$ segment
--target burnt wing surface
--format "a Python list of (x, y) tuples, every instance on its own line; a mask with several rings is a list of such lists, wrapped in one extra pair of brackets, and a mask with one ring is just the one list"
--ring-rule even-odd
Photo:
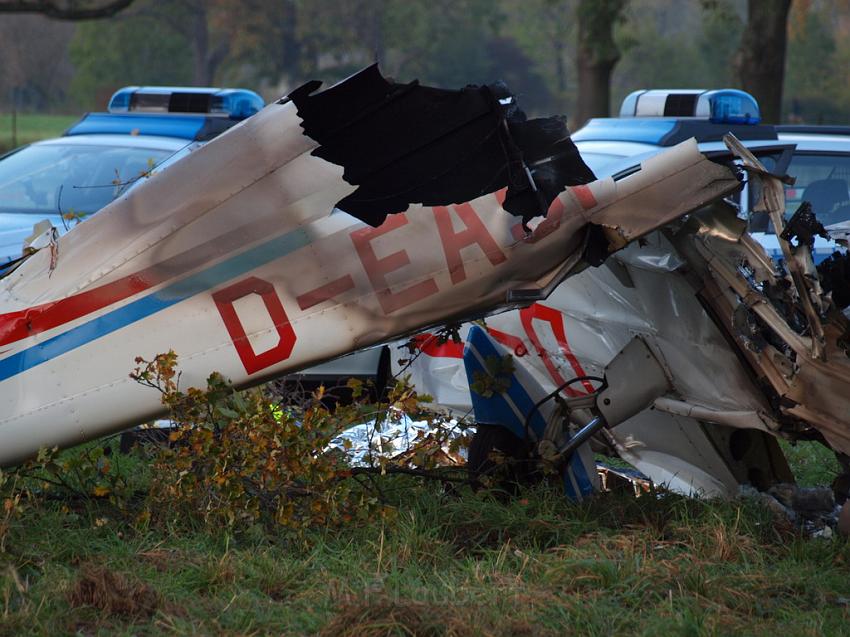
[(375, 64), (327, 90), (316, 93), (322, 83), (313, 80), (288, 95), (297, 108), (305, 134), (321, 144), (312, 154), (343, 167), (345, 180), (358, 188), (338, 203), (337, 207), (373, 226), (381, 225), (388, 214), (403, 212), (413, 203), (431, 206), (461, 203), (507, 187), (503, 209), (527, 221), (538, 215), (545, 215), (552, 200), (567, 186), (583, 184), (596, 179), (571, 140), (563, 117), (527, 119), (504, 84), (469, 86), (455, 91), (422, 86), (416, 81), (401, 85), (383, 78)]

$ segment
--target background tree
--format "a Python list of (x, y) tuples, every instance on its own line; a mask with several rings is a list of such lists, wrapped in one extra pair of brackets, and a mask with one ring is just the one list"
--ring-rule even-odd
[[(525, 71), (530, 86), (523, 89), (516, 89), (520, 94), (523, 108), (543, 114), (562, 113), (572, 116), (575, 110), (575, 20), (564, 18), (574, 14), (577, 0), (528, 0), (522, 4), (506, 2), (504, 12), (505, 19), (501, 29), (502, 37), (513, 41), (527, 61)], [(509, 86), (515, 86), (512, 80)]]
[(11, 111), (11, 105), (20, 110), (47, 110), (64, 104), (67, 97), (68, 84), (73, 74), (73, 68), (68, 58), (68, 47), (74, 32), (74, 25), (49, 19), (38, 15), (22, 15), (12, 19), (0, 20), (0, 57), (2, 64), (0, 75), (0, 106), (5, 102)]
[[(383, 72), (404, 82), (414, 79), (449, 88), (504, 79), (530, 115), (562, 113), (570, 116), (571, 128), (592, 115), (608, 115), (625, 94), (638, 88), (709, 88), (737, 85), (755, 92), (767, 119), (778, 119), (777, 95), (788, 95), (782, 102), (786, 119), (816, 123), (845, 123), (850, 106), (850, 85), (841, 80), (850, 61), (850, 0), (698, 0), (523, 0), (245, 0), (137, 0), (111, 18), (81, 22), (49, 20), (43, 16), (12, 14), (7, 7), (24, 4), (32, 11), (45, 2), (0, 0), (0, 111), (9, 112), (13, 93), (21, 109), (73, 112), (104, 106), (113, 89), (130, 83), (244, 85), (273, 100), (312, 77), (332, 83), (379, 59)], [(773, 96), (762, 94), (751, 82), (765, 69), (742, 69), (748, 59), (780, 65), (766, 73)], [(50, 7), (91, 9), (115, 4), (106, 0), (50, 0)], [(784, 34), (783, 20), (788, 22), (787, 54), (782, 55), (768, 33)], [(784, 56), (785, 88), (772, 74), (780, 73)], [(790, 4), (787, 21), (777, 10)], [(757, 11), (769, 11), (777, 20), (767, 20)]]
[(787, 41), (787, 23), (791, 0), (748, 0), (747, 21), (736, 59), (736, 66), (741, 87), (752, 94), (759, 103), (763, 120), (768, 123), (776, 123), (780, 122)]
[(624, 21), (617, 34), (617, 42), (623, 54), (614, 71), (612, 81), (612, 100), (616, 108), (624, 96), (633, 90), (645, 88), (716, 88), (736, 85), (736, 78), (730, 63), (730, 56), (739, 44), (743, 25), (743, 5), (735, 0), (710, 0), (699, 3), (681, 3), (674, 12), (670, 3), (665, 0), (633, 0), (624, 12)]
[(157, 17), (128, 12), (113, 20), (90, 22), (79, 25), (70, 46), (69, 57), (75, 69), (70, 85), (70, 94), (78, 110), (94, 110), (104, 108), (110, 95), (118, 88), (128, 85), (184, 85), (192, 83), (192, 52), (190, 44), (183, 35), (163, 26)]
[(580, 124), (593, 117), (608, 117), (610, 112), (611, 74), (620, 57), (620, 51), (614, 37), (614, 28), (622, 19), (622, 14), (629, 0), (580, 0), (576, 11), (577, 25), (577, 46), (576, 61), (578, 80), (578, 97), (575, 120)]
[(197, 86), (209, 86), (214, 84), (219, 69), (229, 55), (231, 44), (240, 25), (242, 13), (245, 9), (242, 2), (235, 0), (149, 0), (138, 4), (132, 12), (137, 16), (151, 18), (180, 36), (188, 43), (191, 49), (192, 71), (191, 83)]

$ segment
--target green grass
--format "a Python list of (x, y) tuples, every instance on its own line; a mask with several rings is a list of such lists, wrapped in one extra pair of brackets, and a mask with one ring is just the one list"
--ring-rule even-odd
[(834, 452), (818, 442), (798, 442), (793, 445), (780, 439), (780, 445), (794, 473), (797, 483), (801, 486), (828, 486), (840, 471), (840, 466)]
[[(14, 520), (0, 552), (0, 635), (268, 635), (621, 635), (845, 635), (850, 607), (850, 546), (844, 538), (810, 539), (751, 500), (705, 501), (671, 495), (606, 493), (580, 505), (567, 502), (558, 487), (540, 486), (508, 499), (387, 475), (376, 483), (395, 513), (382, 521), (335, 529), (316, 528), (299, 536), (257, 526), (235, 534), (219, 528), (161, 528), (139, 524), (106, 501), (56, 497), (25, 508), (23, 516)], [(801, 484), (828, 484), (837, 468), (833, 455), (814, 442), (783, 446)], [(130, 478), (129, 491), (145, 490), (151, 472), (142, 457), (111, 454), (112, 467)]]
[(752, 503), (699, 501), (668, 495), (635, 497), (608, 493), (580, 506), (566, 502), (558, 488), (538, 487), (508, 502), (464, 490), (449, 494), (436, 484), (419, 484), (408, 478), (386, 477), (379, 482), (383, 493), (396, 506), (396, 515), (382, 522), (338, 530), (316, 529), (299, 538), (256, 527), (234, 536), (220, 529), (142, 529), (124, 520), (106, 502), (51, 501), (31, 510), (15, 522), (0, 556), (0, 635), (84, 634), (153, 635), (165, 634), (490, 635), (715, 635), (820, 635), (845, 633), (850, 591), (850, 548), (844, 540), (808, 540)]
[[(72, 124), (79, 119), (80, 115), (60, 115), (22, 114), (17, 115), (17, 145), (21, 145), (42, 139), (59, 136)], [(13, 149), (12, 116), (8, 113), (1, 113), (0, 118), (0, 152)]]

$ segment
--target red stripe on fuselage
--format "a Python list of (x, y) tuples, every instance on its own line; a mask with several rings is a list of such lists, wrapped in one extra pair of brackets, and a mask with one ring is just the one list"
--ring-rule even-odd
[(107, 284), (67, 298), (6, 314), (0, 315), (0, 345), (6, 345), (46, 331), (86, 315), (143, 291), (164, 280), (164, 272), (159, 272), (160, 266), (150, 268)]
[(414, 336), (412, 339), (417, 349), (428, 356), (435, 357), (455, 358), (459, 359), (463, 358), (464, 344), (448, 340), (443, 343), (439, 343), (439, 339), (436, 335), (429, 333), (424, 333)]
[(125, 299), (206, 264), (218, 257), (224, 256), (256, 240), (267, 236), (267, 223), (254, 222), (206, 242), (138, 272), (69, 297), (18, 311), (0, 315), (0, 347), (38, 334), (75, 320)]
[(571, 190), (578, 200), (580, 204), (585, 210), (589, 210), (597, 205), (597, 201), (590, 188), (586, 185), (571, 186)]

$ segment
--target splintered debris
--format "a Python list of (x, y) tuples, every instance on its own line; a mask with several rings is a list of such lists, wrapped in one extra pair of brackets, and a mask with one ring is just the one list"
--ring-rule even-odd
[(322, 82), (312, 80), (288, 95), (299, 111), (305, 134), (321, 144), (312, 154), (344, 168), (344, 179), (358, 189), (337, 203), (338, 208), (377, 228), (391, 214), (404, 212), (412, 203), (434, 206), (458, 204), (507, 188), (502, 208), (526, 222), (537, 216), (546, 216), (550, 204), (565, 187), (590, 183), (595, 177), (572, 142), (563, 116), (528, 119), (504, 83), (450, 90), (422, 86), (416, 81), (401, 85), (385, 79), (374, 64), (341, 83), (316, 94)]

